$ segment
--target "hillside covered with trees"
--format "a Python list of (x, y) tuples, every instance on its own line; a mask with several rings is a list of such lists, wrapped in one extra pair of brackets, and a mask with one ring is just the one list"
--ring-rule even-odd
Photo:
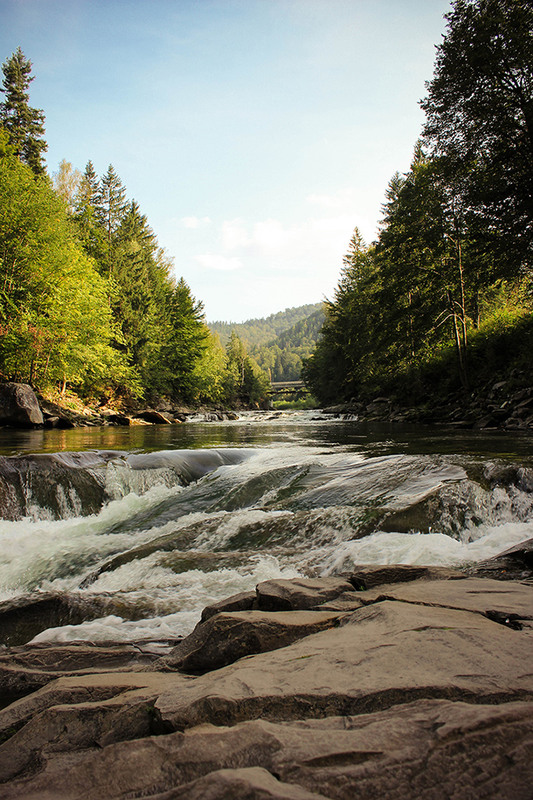
[(26, 382), (43, 391), (65, 392), (69, 388), (85, 398), (110, 397), (154, 399), (163, 396), (189, 403), (254, 403), (264, 398), (269, 381), (236, 335), (232, 335), (224, 347), (211, 335), (204, 318), (202, 303), (194, 298), (184, 280), (175, 278), (172, 262), (158, 244), (157, 239), (137, 201), (127, 198), (126, 189), (112, 165), (99, 177), (90, 160), (82, 175), (64, 160), (52, 180), (47, 174), (43, 160), (46, 149), (43, 111), (30, 106), (31, 63), (19, 48), (3, 65), (3, 100), (0, 107), (0, 372), (2, 379)]
[(229, 341), (231, 335), (235, 334), (245, 342), (258, 365), (272, 381), (294, 381), (300, 379), (303, 363), (313, 353), (324, 319), (323, 302), (286, 309), (262, 319), (251, 319), (241, 323), (234, 323), (217, 321), (209, 324), (209, 329), (225, 343)]
[(367, 246), (356, 229), (350, 242), (335, 295), (326, 305), (326, 318), (319, 343), (305, 367), (305, 378), (315, 396), (323, 403), (384, 395), (419, 404), (431, 398), (482, 391), (504, 379), (511, 385), (530, 385), (533, 345), (533, 8), (529, 0), (455, 0), (442, 44), (437, 49), (435, 70), (421, 105), (427, 116), (422, 137), (415, 147), (411, 166), (407, 174), (395, 174), (388, 185), (378, 241)]

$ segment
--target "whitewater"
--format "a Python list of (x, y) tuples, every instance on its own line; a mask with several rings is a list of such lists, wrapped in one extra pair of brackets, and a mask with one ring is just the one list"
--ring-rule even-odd
[(531, 436), (366, 424), (338, 419), (319, 412), (247, 413), (233, 422), (192, 422), (181, 425), (83, 431), (2, 432), (0, 467), (0, 602), (52, 592), (73, 599), (83, 611), (83, 621), (40, 630), (33, 642), (64, 642), (69, 641), (172, 642), (191, 631), (205, 606), (235, 593), (252, 590), (258, 582), (271, 578), (347, 574), (360, 564), (418, 564), (460, 567), (479, 562), (533, 536), (533, 481)]

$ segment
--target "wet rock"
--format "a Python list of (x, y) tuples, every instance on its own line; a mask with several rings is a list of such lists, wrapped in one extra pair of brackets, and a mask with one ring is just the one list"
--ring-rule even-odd
[(71, 624), (76, 625), (88, 619), (94, 619), (100, 616), (102, 610), (94, 600), (90, 604), (75, 596), (51, 592), (44, 592), (20, 596), (11, 600), (0, 602), (0, 644), (12, 647), (25, 644), (45, 629)]
[(201, 617), (201, 621), (205, 622), (213, 616), (224, 611), (228, 612), (252, 610), (256, 602), (256, 592), (242, 592), (225, 599), (219, 601), (204, 608)]
[(469, 574), (479, 576), (484, 578), (489, 577), (499, 580), (521, 580), (533, 578), (533, 538), (515, 546), (492, 558), (479, 563), (468, 570)]
[(43, 416), (36, 396), (33, 390), (28, 384), (12, 383), (4, 383), (0, 385), (0, 425), (11, 425), (19, 427), (30, 427), (43, 424)]
[(302, 578), (269, 580), (258, 584), (256, 588), (257, 598), (257, 607), (262, 610), (271, 611), (303, 610), (316, 608), (326, 602), (334, 599), (344, 592), (353, 590), (352, 584), (342, 578), (330, 577), (314, 579), (306, 579)]
[(152, 409), (147, 409), (136, 414), (136, 417), (150, 423), (157, 424), (170, 424), (173, 420), (172, 415), (168, 413), (159, 411)]
[(197, 625), (194, 631), (172, 650), (170, 654), (162, 659), (162, 666), (193, 673), (202, 673), (228, 665), (247, 655), (269, 651), (286, 646), (301, 638), (338, 625), (339, 614), (326, 611), (296, 611), (288, 612), (242, 611), (240, 612), (222, 612)]
[(113, 425), (122, 426), (126, 427), (131, 425), (131, 420), (128, 416), (121, 414), (110, 414), (106, 416), (106, 421)]
[(366, 566), (358, 567), (354, 572), (349, 574), (347, 578), (356, 590), (364, 590), (385, 584), (402, 583), (424, 579), (429, 580), (465, 577), (463, 572), (446, 568), (421, 566), (401, 565), (388, 565), (386, 566)]
[(134, 669), (146, 667), (160, 658), (161, 653), (147, 645), (115, 644), (96, 644), (79, 642), (59, 645), (36, 644), (0, 650), (0, 707), (7, 705), (17, 699), (37, 690), (60, 677), (85, 674), (100, 671)]
[(97, 513), (108, 498), (105, 483), (105, 470), (107, 461), (121, 454), (113, 452), (93, 452), (42, 454), (26, 456), (0, 457), (0, 515), (5, 519), (15, 520), (38, 513), (42, 519), (55, 519)]

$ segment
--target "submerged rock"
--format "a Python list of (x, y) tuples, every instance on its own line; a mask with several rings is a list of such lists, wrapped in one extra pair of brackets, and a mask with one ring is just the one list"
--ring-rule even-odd
[(28, 642), (43, 630), (68, 624), (73, 625), (79, 624), (88, 619), (94, 619), (102, 615), (103, 605), (98, 603), (98, 598), (84, 601), (81, 597), (58, 592), (40, 592), (32, 594), (20, 596), (11, 600), (0, 602), (0, 645), (17, 646)]
[(36, 396), (33, 390), (28, 384), (12, 383), (4, 383), (0, 385), (0, 425), (11, 425), (19, 427), (30, 427), (43, 424), (43, 416)]

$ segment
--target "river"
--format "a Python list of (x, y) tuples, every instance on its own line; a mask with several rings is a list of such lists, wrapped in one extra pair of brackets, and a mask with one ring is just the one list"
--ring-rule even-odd
[(267, 578), (348, 573), (357, 564), (427, 564), (456, 566), (477, 562), (533, 536), (533, 436), (526, 434), (490, 433), (336, 420), (318, 412), (247, 413), (234, 422), (190, 422), (180, 425), (33, 431), (0, 430), (0, 495), (5, 517), (0, 523), (0, 601), (50, 591), (76, 598), (87, 611), (85, 621), (40, 631), (34, 642), (172, 640), (191, 631), (205, 605), (253, 587)]

